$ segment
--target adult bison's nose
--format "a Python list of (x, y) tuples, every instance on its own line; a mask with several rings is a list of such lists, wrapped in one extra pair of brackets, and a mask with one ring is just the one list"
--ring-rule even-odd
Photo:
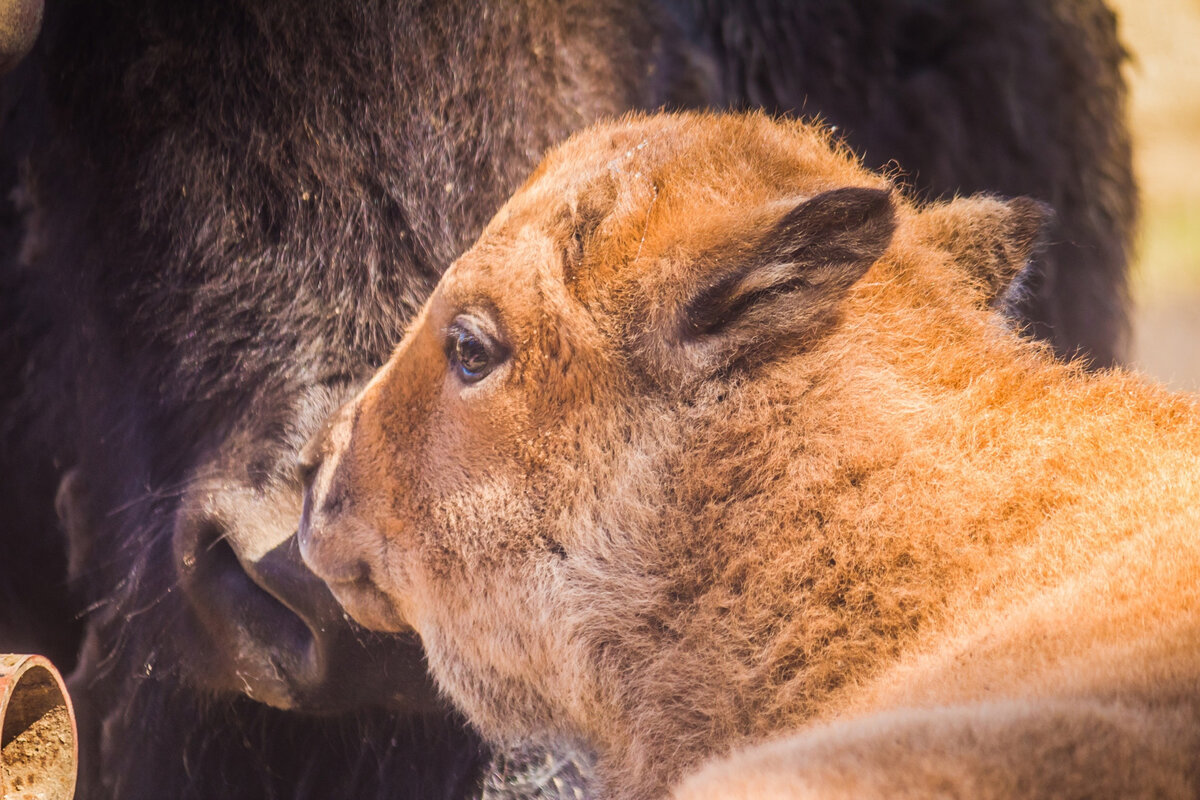
[(303, 565), (294, 531), (299, 517), (299, 488), (291, 485), (270, 492), (232, 482), (209, 481), (195, 485), (187, 494), (177, 516), (174, 543), (180, 586), (213, 658), (204, 679), (212, 688), (239, 691), (271, 706), (312, 711), (337, 711), (365, 705), (383, 705), (410, 710), (432, 708), (435, 692), (424, 670), (421, 650), (415, 636), (383, 636), (366, 631), (349, 619), (321, 580)]

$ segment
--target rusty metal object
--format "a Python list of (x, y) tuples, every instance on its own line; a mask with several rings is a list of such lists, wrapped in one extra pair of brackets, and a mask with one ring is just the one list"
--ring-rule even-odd
[(78, 755), (77, 730), (73, 708), (60, 674), (46, 658), (36, 655), (0, 654), (0, 800), (71, 800), (74, 794)]
[(43, 0), (0, 0), (0, 76), (10, 71), (31, 51), (41, 29), (44, 7)]

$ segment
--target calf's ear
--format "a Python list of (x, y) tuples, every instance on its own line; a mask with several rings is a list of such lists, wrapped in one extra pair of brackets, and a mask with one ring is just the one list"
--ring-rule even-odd
[(836, 320), (840, 304), (847, 292), (888, 248), (896, 224), (890, 189), (845, 188), (825, 192), (803, 201), (768, 222), (765, 231), (701, 256), (707, 263), (702, 281), (687, 294), (675, 317), (674, 355), (685, 369), (711, 374), (770, 360), (811, 347)]
[(1027, 197), (1019, 197), (1009, 200), (983, 195), (954, 200), (928, 209), (921, 214), (929, 219), (926, 225), (935, 244), (950, 252), (982, 291), (983, 305), (1008, 306), (1019, 301), (1033, 259), (1044, 244), (1044, 234), (1055, 216), (1050, 206)]

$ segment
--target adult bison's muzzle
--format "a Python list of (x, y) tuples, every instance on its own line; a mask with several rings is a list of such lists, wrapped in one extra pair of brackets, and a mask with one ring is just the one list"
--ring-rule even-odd
[[(435, 692), (424, 670), (421, 650), (415, 636), (386, 636), (366, 631), (348, 618), (323, 582), (304, 566), (293, 531), (299, 516), (299, 491), (290, 486), (268, 493), (228, 481), (204, 481), (190, 488), (177, 514), (173, 545), (180, 586), (203, 643), (201, 682), (221, 691), (238, 691), (273, 707), (318, 712), (335, 712), (373, 704), (411, 711), (433, 709)], [(280, 507), (296, 513), (280, 515)]]

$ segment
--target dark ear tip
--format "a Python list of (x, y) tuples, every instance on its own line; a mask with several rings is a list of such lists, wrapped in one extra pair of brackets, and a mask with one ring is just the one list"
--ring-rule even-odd
[(837, 201), (843, 204), (860, 206), (866, 210), (881, 210), (892, 206), (893, 187), (881, 189), (866, 187), (845, 187), (824, 192), (816, 198), (824, 198)]
[(865, 188), (857, 188), (846, 190), (852, 192), (860, 221), (864, 226), (864, 232), (871, 231), (878, 236), (885, 236), (889, 241), (896, 225), (896, 209), (894, 199), (894, 190), (890, 187), (885, 189)]
[(1022, 196), (1014, 198), (1007, 203), (1014, 237), (1017, 241), (1026, 246), (1034, 246), (1040, 242), (1044, 234), (1057, 217), (1053, 207), (1047, 203), (1028, 197)]
[(890, 187), (885, 189), (862, 188), (853, 190), (856, 194), (856, 198), (864, 218), (885, 221), (890, 224), (895, 218), (895, 205), (893, 199), (893, 189)]
[(889, 221), (893, 220), (895, 216), (895, 204), (893, 198), (894, 192), (893, 188), (889, 187), (885, 189), (870, 189), (864, 190), (870, 199), (869, 204), (872, 215), (885, 215)]
[(892, 188), (844, 187), (820, 193), (795, 208), (790, 216), (820, 219), (829, 227), (852, 227), (865, 226), (872, 230), (881, 227), (891, 229), (895, 223), (895, 207)]
[(864, 196), (873, 199), (874, 204), (882, 206), (885, 205), (891, 205), (894, 192), (893, 187), (889, 187), (882, 189), (866, 188), (860, 189)]

